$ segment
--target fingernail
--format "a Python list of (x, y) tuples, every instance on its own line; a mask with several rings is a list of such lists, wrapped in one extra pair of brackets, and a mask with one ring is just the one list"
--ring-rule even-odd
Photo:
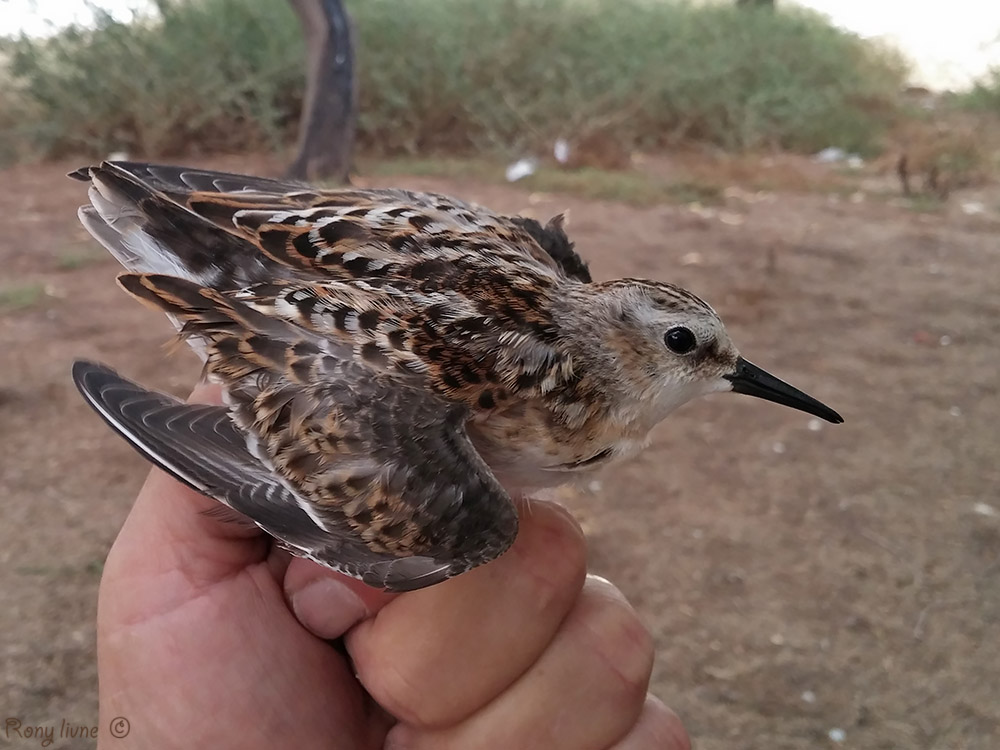
[(354, 625), (364, 619), (368, 614), (367, 608), (361, 599), (345, 584), (329, 578), (318, 578), (290, 596), (291, 607), (296, 617), (303, 626), (319, 637), (325, 639), (339, 638)]

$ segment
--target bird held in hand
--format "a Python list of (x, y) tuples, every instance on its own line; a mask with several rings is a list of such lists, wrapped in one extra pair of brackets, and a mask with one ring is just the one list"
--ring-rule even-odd
[(379, 587), (405, 591), (439, 582), (503, 554), (516, 535), (517, 517), (511, 495), (560, 484), (641, 451), (652, 428), (678, 406), (700, 395), (723, 390), (751, 394), (839, 423), (839, 414), (741, 358), (714, 310), (692, 293), (667, 283), (630, 278), (595, 284), (557, 217), (544, 226), (529, 218), (509, 217), (445, 196), (399, 190), (325, 189), (261, 178), (176, 167), (117, 162), (77, 170), (71, 176), (89, 182), (90, 204), (79, 211), (86, 228), (128, 269), (118, 279), (125, 291), (165, 313), (204, 360), (208, 377), (222, 386), (226, 406), (192, 405), (134, 384), (102, 365), (76, 362), (73, 378), (92, 407), (142, 454), (181, 481), (244, 515), (290, 551)]

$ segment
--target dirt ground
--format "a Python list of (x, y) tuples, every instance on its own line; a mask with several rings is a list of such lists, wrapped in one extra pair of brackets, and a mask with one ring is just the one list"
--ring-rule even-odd
[[(991, 750), (1000, 746), (1000, 378), (1000, 194), (987, 192), (954, 196), (947, 209), (926, 214), (867, 192), (762, 194), (730, 190), (721, 208), (677, 205), (646, 208), (533, 193), (518, 186), (401, 176), (376, 182), (450, 192), (506, 212), (529, 212), (543, 218), (569, 208), (572, 234), (598, 278), (631, 275), (671, 280), (702, 294), (719, 311), (745, 356), (840, 410), (847, 424), (833, 427), (797, 412), (743, 397), (721, 395), (689, 404), (662, 425), (649, 452), (563, 499), (577, 511), (591, 538), (592, 569), (616, 582), (639, 608), (656, 637), (655, 691), (680, 713), (700, 750), (814, 748), (922, 748)], [(75, 214), (85, 189), (62, 175), (76, 163), (0, 171), (0, 560), (1, 717), (20, 717), (27, 723), (96, 723), (95, 602), (103, 560), (148, 467), (86, 408), (69, 380), (72, 359), (97, 359), (150, 386), (185, 394), (199, 370), (191, 355), (164, 356), (168, 323), (116, 290), (116, 266), (78, 226)], [(275, 171), (266, 158), (210, 160), (207, 165), (241, 171)]]

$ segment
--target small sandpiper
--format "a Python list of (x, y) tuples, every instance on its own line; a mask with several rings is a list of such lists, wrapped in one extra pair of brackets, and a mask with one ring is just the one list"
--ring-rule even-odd
[(741, 358), (715, 311), (692, 293), (670, 284), (636, 278), (595, 283), (565, 232), (561, 216), (543, 225), (530, 218), (504, 216), (443, 195), (384, 189), (321, 189), (277, 180), (177, 167), (111, 161), (71, 173), (89, 184), (90, 204), (79, 209), (83, 225), (128, 269), (117, 280), (128, 293), (164, 312), (204, 360), (207, 377), (222, 386), (225, 406), (190, 405), (132, 383), (102, 365), (77, 361), (73, 378), (90, 405), (144, 456), (176, 478), (251, 520), (291, 552), (388, 590), (408, 590), (434, 584), (500, 556), (517, 536), (517, 516), (511, 496), (571, 481), (644, 449), (651, 429), (678, 406), (704, 393), (730, 391), (757, 396), (838, 423), (843, 421), (835, 411)]

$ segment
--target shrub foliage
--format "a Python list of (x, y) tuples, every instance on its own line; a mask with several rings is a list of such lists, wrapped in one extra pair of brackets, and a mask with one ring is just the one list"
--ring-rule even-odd
[[(556, 137), (609, 137), (623, 148), (654, 148), (695, 139), (732, 150), (774, 147), (809, 151), (832, 145), (859, 152), (872, 149), (891, 114), (906, 70), (896, 55), (834, 27), (817, 14), (792, 9), (775, 12), (655, 0), (354, 0), (350, 5), (356, 28), (361, 106), (358, 138), (364, 149), (377, 153), (508, 153), (550, 145)], [(289, 143), (303, 95), (303, 50), (294, 13), (280, 0), (159, 0), (157, 17), (122, 23), (103, 15), (93, 29), (69, 28), (47, 39), (5, 39), (0, 47), (0, 140), (8, 158), (126, 150), (135, 155), (175, 155), (198, 150), (230, 150)]]

